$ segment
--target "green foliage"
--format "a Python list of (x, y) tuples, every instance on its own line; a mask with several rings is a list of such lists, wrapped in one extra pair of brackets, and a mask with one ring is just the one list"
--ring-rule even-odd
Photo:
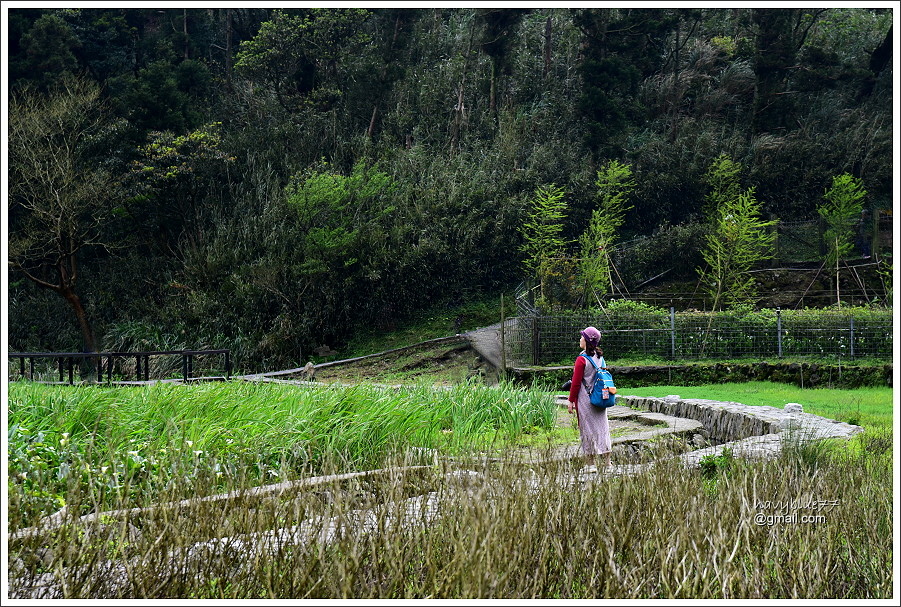
[(541, 283), (541, 297), (545, 297), (545, 285), (547, 277), (553, 270), (556, 259), (562, 255), (566, 240), (562, 237), (563, 223), (567, 208), (567, 204), (564, 198), (566, 190), (553, 184), (538, 187), (531, 201), (528, 213), (520, 228), (520, 232), (523, 242), (520, 250), (524, 253), (524, 265)]
[(234, 162), (235, 158), (225, 154), (222, 150), (221, 122), (214, 122), (183, 135), (176, 135), (171, 132), (150, 132), (151, 139), (148, 144), (139, 148), (142, 158), (133, 162), (133, 171), (145, 179), (151, 178), (158, 182), (173, 180), (197, 172), (197, 165), (204, 162), (215, 161)]
[(726, 154), (721, 154), (710, 165), (704, 177), (704, 181), (710, 190), (705, 197), (705, 214), (709, 217), (715, 216), (721, 208), (738, 198), (741, 192), (741, 188), (739, 180), (743, 165), (734, 161)]
[(73, 483), (108, 507), (120, 499), (152, 502), (165, 494), (166, 488), (175, 483), (189, 495), (194, 486), (211, 483), (220, 491), (251, 478), (257, 483), (319, 473), (336, 465), (345, 470), (376, 469), (398, 453), (413, 447), (460, 454), (488, 447), (499, 441), (514, 440), (527, 431), (548, 431), (553, 424), (555, 405), (547, 393), (506, 384), (493, 388), (468, 383), (438, 390), (425, 386), (405, 388), (297, 386), (239, 383), (186, 386), (160, 385), (136, 388), (56, 387), (19, 382), (10, 385), (11, 408), (9, 442), (10, 479), (17, 502), (27, 506), (26, 525), (57, 510)]
[(37, 19), (27, 33), (22, 36), (21, 44), (27, 59), (21, 69), (45, 91), (59, 83), (61, 79), (75, 75), (79, 69), (75, 53), (80, 45), (79, 41), (69, 26), (60, 16), (52, 14), (44, 14)]
[(243, 41), (235, 63), (236, 70), (250, 80), (263, 83), (272, 87), (282, 105), (289, 109), (295, 107), (298, 99), (318, 109), (326, 109), (334, 105), (343, 92), (326, 77), (333, 77), (343, 48), (366, 42), (367, 36), (361, 26), (370, 14), (366, 9), (312, 9), (299, 17), (277, 9), (272, 20), (263, 23), (254, 39)]
[(852, 249), (852, 244), (863, 205), (862, 201), (867, 193), (863, 186), (862, 180), (847, 173), (833, 177), (831, 188), (824, 195), (826, 202), (816, 210), (828, 225), (824, 235), (827, 250), (825, 264), (835, 269), (835, 283), (837, 304), (841, 303), (839, 288), (839, 262), (847, 257)]
[(867, 193), (863, 186), (862, 180), (847, 173), (833, 177), (831, 188), (824, 195), (826, 203), (817, 208), (817, 212), (826, 222), (828, 226), (824, 236), (827, 247), (827, 265), (833, 266), (850, 253), (856, 224), (860, 217), (863, 205), (863, 200)]
[(394, 187), (391, 177), (374, 167), (367, 168), (363, 162), (358, 162), (349, 176), (331, 173), (327, 164), (320, 170), (293, 178), (286, 188), (287, 204), (296, 211), (304, 238), (297, 246), (304, 261), (304, 273), (312, 276), (328, 272), (342, 272), (364, 259), (364, 254), (378, 238), (378, 229), (394, 210), (390, 200)]
[(605, 295), (611, 291), (612, 282), (610, 252), (622, 226), (625, 221), (625, 212), (632, 208), (628, 203), (628, 199), (636, 185), (630, 165), (612, 159), (598, 171), (596, 183), (598, 190), (598, 206), (592, 213), (588, 227), (579, 237), (580, 252), (579, 275), (586, 288), (601, 296)]
[(112, 104), (118, 115), (125, 117), (142, 132), (153, 131), (173, 131), (178, 133), (197, 128), (208, 118), (208, 99), (213, 89), (213, 76), (205, 62), (185, 60), (173, 66), (171, 61), (161, 59), (152, 62), (135, 73), (128, 72), (111, 77), (107, 85), (112, 95)]
[(719, 455), (708, 455), (701, 458), (700, 463), (700, 468), (703, 476), (709, 478), (714, 476), (719, 473), (726, 473), (733, 466), (735, 459), (730, 448), (724, 448)]
[(665, 280), (671, 279), (694, 280), (697, 275), (697, 268), (704, 262), (701, 254), (705, 237), (708, 231), (705, 224), (697, 222), (674, 225), (667, 223), (657, 226), (652, 233), (644, 237), (632, 239), (629, 243), (616, 247), (611, 255), (619, 275), (630, 290), (646, 281), (659, 276)]
[(711, 299), (713, 309), (721, 309), (723, 305), (736, 305), (749, 300), (753, 280), (747, 273), (757, 262), (769, 257), (776, 236), (769, 229), (776, 221), (765, 221), (760, 218), (762, 204), (755, 198), (753, 187), (742, 193), (737, 186), (737, 177), (741, 166), (721, 156), (711, 167), (707, 179), (712, 189), (708, 199), (712, 207), (710, 230), (706, 236), (706, 247), (702, 254), (708, 268), (700, 270), (700, 278)]
[(238, 158), (230, 154), (223, 142), (222, 123), (212, 122), (181, 135), (168, 131), (152, 131), (148, 133), (148, 142), (138, 147), (139, 156), (131, 162), (126, 180), (131, 196), (115, 207), (116, 211), (135, 225), (144, 228), (131, 235), (134, 240), (156, 251), (171, 249), (187, 233), (194, 240), (204, 231), (210, 218), (205, 207), (206, 198), (222, 191), (226, 185), (218, 181), (221, 175), (228, 172)]
[[(612, 259), (629, 288), (672, 267), (671, 278), (703, 263), (695, 234), (706, 194), (704, 175), (722, 153), (741, 163), (765, 214), (788, 219), (810, 219), (836, 167), (853, 167), (879, 205), (892, 198), (891, 70), (883, 63), (892, 15), (878, 8), (789, 9), (784, 16), (758, 9), (484, 9), (322, 8), (10, 8), (7, 52), (10, 93), (33, 87), (44, 92), (63, 86), (71, 74), (84, 74), (98, 86), (114, 120), (86, 143), (94, 150), (87, 169), (100, 167), (116, 180), (134, 176), (132, 160), (154, 168), (107, 204), (114, 220), (100, 223), (92, 241), (106, 246), (80, 249), (78, 274), (86, 311), (103, 334), (134, 317), (165, 327), (176, 317), (192, 340), (230, 347), (254, 366), (287, 365), (324, 341), (336, 347), (349, 326), (389, 328), (423, 308), (478, 298), (480, 292), (507, 289), (523, 280), (518, 235), (527, 202), (541, 184), (558, 184), (566, 191), (567, 215), (560, 238), (576, 240), (591, 222), (597, 169), (610, 160), (628, 164), (636, 179), (621, 234), (626, 237), (663, 236)], [(307, 263), (297, 245), (308, 243), (297, 214), (285, 207), (284, 187), (296, 176), (320, 172), (348, 176), (360, 161), (391, 176), (397, 188), (388, 203), (396, 211), (357, 229), (328, 223), (317, 234), (327, 253), (332, 242), (342, 281), (308, 281), (324, 265), (322, 259)], [(11, 281), (10, 336), (43, 350), (81, 349), (77, 332), (61, 327), (56, 315), (40, 318), (53, 294)], [(546, 299), (560, 305), (586, 304), (574, 267), (576, 251), (545, 272)], [(235, 162), (198, 157), (188, 141), (150, 161), (139, 148), (155, 142), (167, 147), (218, 122), (218, 152)], [(21, 228), (21, 215), (11, 206), (11, 233)], [(358, 247), (366, 255), (337, 253), (343, 247)], [(347, 298), (351, 285), (368, 296)]]

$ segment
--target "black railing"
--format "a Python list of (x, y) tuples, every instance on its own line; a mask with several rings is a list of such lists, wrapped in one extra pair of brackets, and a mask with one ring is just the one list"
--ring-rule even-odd
[[(45, 359), (56, 360), (58, 369), (60, 383), (64, 383), (66, 372), (68, 373), (68, 384), (74, 384), (76, 361), (89, 361), (91, 370), (96, 369), (96, 381), (102, 384), (105, 373), (107, 383), (112, 383), (116, 360), (134, 360), (135, 381), (150, 381), (150, 358), (154, 356), (181, 356), (182, 381), (219, 378), (194, 378), (194, 357), (205, 355), (224, 355), (224, 379), (228, 380), (231, 373), (230, 350), (181, 350), (171, 351), (122, 352), (56, 353), (42, 352), (8, 353), (8, 359), (18, 359), (20, 376), (35, 381), (35, 361)], [(79, 376), (83, 375), (79, 369)], [(121, 372), (122, 365), (118, 366)], [(26, 377), (26, 365), (28, 372)]]

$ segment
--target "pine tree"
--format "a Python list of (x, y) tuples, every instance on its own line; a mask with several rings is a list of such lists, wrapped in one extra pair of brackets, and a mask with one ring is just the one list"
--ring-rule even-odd
[(565, 190), (553, 184), (538, 187), (531, 202), (528, 216), (520, 229), (524, 241), (521, 250), (525, 255), (524, 264), (527, 270), (539, 279), (541, 300), (544, 300), (546, 295), (546, 280), (554, 262), (553, 260), (561, 255), (566, 242), (561, 236), (567, 204), (564, 199)]
[(587, 290), (593, 290), (596, 295), (604, 295), (612, 290), (612, 266), (609, 253), (619, 230), (625, 221), (625, 212), (632, 208), (627, 202), (629, 195), (637, 185), (633, 178), (630, 165), (612, 159), (597, 174), (596, 185), (598, 189), (598, 207), (593, 211), (588, 228), (579, 236), (580, 252), (579, 272), (583, 284)]
[(827, 226), (824, 235), (827, 250), (825, 264), (835, 269), (835, 284), (837, 303), (840, 308), (839, 262), (846, 259), (852, 249), (852, 238), (862, 211), (862, 200), (867, 194), (860, 179), (846, 173), (833, 177), (832, 187), (823, 195), (827, 202), (816, 209), (826, 222)]
[(708, 267), (701, 271), (701, 280), (712, 301), (713, 309), (721, 309), (724, 304), (731, 306), (747, 302), (750, 298), (753, 279), (747, 274), (753, 265), (768, 256), (767, 252), (773, 247), (776, 235), (768, 230), (776, 221), (764, 221), (760, 216), (761, 204), (755, 197), (754, 188), (749, 188), (743, 192), (739, 190), (737, 180), (742, 166), (721, 156), (711, 165), (706, 178), (713, 188), (707, 200), (712, 204), (710, 227), (706, 237), (706, 249), (701, 253)]

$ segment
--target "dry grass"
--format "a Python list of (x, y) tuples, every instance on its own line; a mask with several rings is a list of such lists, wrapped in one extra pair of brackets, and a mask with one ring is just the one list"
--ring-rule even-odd
[[(575, 463), (524, 466), (511, 461), (455, 460), (388, 476), (357, 478), (257, 500), (240, 499), (142, 511), (121, 517), (100, 517), (86, 526), (73, 522), (10, 545), (13, 588), (45, 587), (65, 598), (135, 597), (176, 598), (887, 598), (892, 594), (892, 443), (869, 435), (857, 450), (826, 447), (790, 450), (769, 462), (733, 462), (709, 476), (669, 459), (639, 476), (580, 477)], [(818, 515), (816, 522), (785, 519), (790, 515)]]

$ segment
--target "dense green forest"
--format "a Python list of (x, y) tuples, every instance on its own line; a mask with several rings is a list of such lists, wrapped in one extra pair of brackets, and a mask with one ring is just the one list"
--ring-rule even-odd
[(384, 330), (426, 306), (457, 304), (510, 289), (529, 277), (522, 227), (539, 192), (555, 193), (565, 205), (556, 239), (573, 256), (598, 204), (601, 170), (626, 166), (632, 178), (615, 234), (622, 239), (704, 224), (710, 195), (709, 170), (718, 158), (735, 163), (737, 184), (753, 192), (763, 218), (813, 220), (834, 177), (847, 174), (864, 184), (867, 208), (892, 207), (892, 8), (655, 8), (503, 9), (474, 7), (341, 9), (187, 8), (7, 9), (6, 69), (9, 77), (8, 344), (11, 351), (66, 351), (231, 348), (238, 368), (264, 370), (300, 364), (319, 343), (342, 347), (361, 331)]

